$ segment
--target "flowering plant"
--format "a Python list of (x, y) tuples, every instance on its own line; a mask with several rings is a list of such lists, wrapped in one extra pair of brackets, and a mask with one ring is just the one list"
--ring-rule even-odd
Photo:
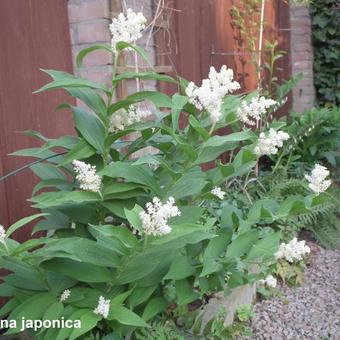
[(307, 255), (311, 252), (310, 248), (306, 245), (304, 240), (300, 241), (297, 241), (297, 238), (293, 238), (289, 243), (281, 243), (278, 251), (274, 255), (277, 260), (276, 268), (275, 273), (280, 277), (282, 281), (291, 284), (303, 284), (303, 273), (305, 266), (305, 260)]
[[(146, 53), (133, 43), (138, 39), (145, 23), (144, 17), (129, 10), (127, 16), (121, 15), (111, 24), (112, 46), (96, 45), (85, 49), (79, 53), (77, 60), (79, 67), (85, 55), (97, 49), (102, 49), (113, 55), (114, 62), (111, 88), (61, 71), (44, 70), (53, 80), (36, 92), (62, 88), (85, 105), (79, 106), (65, 105), (73, 114), (77, 136), (64, 136), (57, 139), (49, 139), (36, 132), (28, 132), (44, 142), (37, 157), (48, 152), (50, 156), (34, 167), (34, 171), (41, 179), (30, 200), (42, 213), (17, 222), (5, 232), (0, 228), (0, 264), (11, 272), (0, 286), (0, 295), (10, 297), (9, 302), (1, 309), (0, 314), (11, 319), (26, 317), (44, 320), (60, 318), (81, 320), (81, 327), (72, 329), (42, 329), (34, 335), (39, 339), (75, 339), (91, 332), (133, 337), (137, 328), (149, 328), (149, 321), (161, 314), (171, 316), (174, 308), (186, 308), (195, 301), (202, 303), (215, 292), (256, 281), (256, 275), (251, 273), (250, 266), (256, 262), (263, 273), (279, 247), (281, 234), (272, 230), (261, 231), (257, 226), (262, 221), (274, 221), (305, 210), (316, 204), (322, 195), (294, 198), (279, 203), (269, 199), (255, 201), (250, 210), (242, 211), (228, 201), (227, 182), (248, 174), (254, 170), (260, 155), (271, 154), (289, 138), (286, 134), (278, 132), (278, 125), (272, 124), (267, 143), (264, 129), (260, 119), (269, 114), (274, 101), (260, 97), (255, 93), (245, 96), (230, 94), (241, 86), (233, 78), (233, 72), (224, 66), (219, 72), (212, 67), (208, 76), (199, 88), (195, 84), (151, 72), (115, 74), (119, 55), (132, 51), (146, 59)], [(157, 91), (141, 91), (114, 102), (116, 86), (120, 81), (134, 78), (171, 82), (179, 85), (181, 92), (170, 96)], [(29, 240), (21, 244), (9, 237), (13, 232), (37, 217), (43, 218), (34, 226), (33, 233), (44, 230), (47, 236)], [(180, 112), (188, 114), (188, 124), (183, 130), (179, 129)], [(254, 119), (259, 129), (251, 130), (242, 125)], [(219, 158), (224, 152), (231, 152), (230, 161), (223, 164)], [(228, 135), (218, 135), (218, 129), (227, 126), (232, 130)], [(213, 162), (214, 168), (203, 172), (201, 163)], [(132, 142), (122, 138), (132, 133), (139, 134)], [(18, 156), (28, 154), (27, 149), (13, 153)], [(20, 328), (12, 328), (7, 333), (18, 333)], [(154, 150), (136, 157), (142, 150)], [(64, 148), (64, 152), (57, 154), (55, 148)], [(41, 191), (47, 187), (53, 187), (54, 191)]]

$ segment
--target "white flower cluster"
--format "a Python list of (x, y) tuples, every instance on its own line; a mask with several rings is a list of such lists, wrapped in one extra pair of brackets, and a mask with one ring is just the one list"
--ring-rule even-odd
[(223, 200), (223, 199), (226, 194), (226, 192), (222, 191), (220, 187), (214, 187), (211, 191), (211, 193), (220, 199)]
[(128, 109), (129, 110), (120, 110), (112, 115), (110, 122), (109, 131), (109, 132), (114, 133), (120, 130), (124, 130), (126, 128), (125, 127), (129, 126), (134, 123), (137, 123), (142, 121), (151, 115), (153, 114), (150, 110), (146, 110), (132, 105), (130, 105)]
[(153, 235), (155, 236), (160, 235), (164, 235), (170, 233), (172, 229), (168, 224), (168, 219), (176, 216), (180, 216), (180, 211), (176, 205), (173, 197), (169, 197), (168, 201), (163, 205), (158, 197), (154, 197), (152, 202), (146, 203), (146, 212), (142, 211), (139, 215), (141, 219), (143, 229), (146, 235)]
[(232, 69), (228, 69), (225, 65), (221, 67), (220, 72), (217, 72), (214, 67), (211, 67), (208, 78), (202, 81), (202, 85), (198, 87), (192, 82), (189, 83), (185, 91), (187, 96), (189, 97), (189, 102), (195, 105), (200, 110), (206, 109), (210, 115), (211, 122), (216, 123), (221, 117), (221, 108), (223, 97), (227, 94), (235, 91), (240, 88), (240, 84), (233, 80), (234, 75)]
[(277, 280), (274, 276), (270, 275), (268, 275), (265, 279), (261, 280), (259, 280), (259, 283), (263, 285), (265, 285), (269, 287), (275, 288), (277, 284)]
[(72, 292), (68, 289), (64, 290), (60, 297), (59, 301), (62, 302), (63, 302), (69, 298), (71, 293)]
[(3, 244), (5, 243), (6, 233), (6, 232), (3, 226), (1, 224), (0, 227), (0, 243), (4, 243)]
[(101, 183), (101, 178), (96, 172), (96, 166), (93, 166), (84, 162), (78, 160), (74, 160), (72, 163), (74, 167), (74, 169), (77, 175), (76, 174), (76, 179), (79, 181), (81, 189), (89, 191), (98, 192), (100, 191)]
[(100, 315), (105, 318), (107, 318), (109, 314), (110, 306), (110, 300), (104, 300), (106, 299), (102, 296), (100, 296), (97, 307), (94, 309), (94, 313), (98, 315)]
[(310, 253), (310, 248), (306, 245), (304, 240), (300, 241), (297, 241), (297, 238), (293, 238), (289, 243), (281, 243), (279, 249), (277, 253), (275, 253), (275, 257), (278, 261), (280, 259), (284, 259), (287, 261), (291, 263), (300, 261), (302, 260), (304, 255)]
[(325, 167), (319, 164), (316, 164), (310, 175), (305, 175), (305, 177), (309, 182), (309, 187), (312, 191), (318, 195), (319, 194), (327, 190), (328, 188), (331, 184), (331, 180), (326, 180), (326, 179), (329, 175), (329, 170)]
[(256, 122), (260, 120), (262, 115), (266, 113), (266, 110), (273, 106), (277, 105), (277, 102), (271, 99), (267, 99), (263, 96), (259, 97), (258, 96), (253, 98), (249, 104), (245, 99), (241, 103), (241, 107), (237, 111), (237, 115), (238, 119), (244, 123), (252, 126), (256, 124)]
[(283, 146), (283, 142), (289, 139), (289, 134), (285, 132), (281, 131), (275, 131), (274, 129), (270, 129), (267, 137), (265, 133), (264, 132), (260, 133), (257, 145), (254, 149), (255, 154), (258, 156), (275, 154), (278, 152), (278, 148), (282, 147)]
[(136, 13), (131, 9), (128, 9), (126, 16), (122, 13), (119, 14), (118, 17), (113, 19), (109, 27), (111, 32), (112, 37), (111, 44), (113, 51), (117, 50), (116, 49), (116, 44), (121, 41), (129, 43), (134, 43), (142, 36), (141, 32), (145, 27), (147, 21), (142, 12)]

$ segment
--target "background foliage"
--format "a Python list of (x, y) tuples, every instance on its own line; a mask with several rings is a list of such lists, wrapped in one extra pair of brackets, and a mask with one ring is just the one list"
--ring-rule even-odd
[(312, 28), (314, 51), (314, 82), (317, 94), (317, 100), (320, 105), (325, 105), (329, 104), (340, 105), (340, 67), (339, 63), (340, 55), (340, 8), (338, 0), (313, 0), (310, 5), (310, 11), (312, 18)]

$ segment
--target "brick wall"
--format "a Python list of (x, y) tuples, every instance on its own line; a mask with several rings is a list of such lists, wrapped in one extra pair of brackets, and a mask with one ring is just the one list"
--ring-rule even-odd
[(307, 6), (299, 5), (291, 5), (290, 8), (291, 42), (291, 49), (292, 71), (292, 75), (302, 72), (304, 77), (293, 90), (293, 110), (300, 112), (313, 108), (315, 97), (315, 93), (313, 81), (313, 53), (311, 31), (311, 21), (308, 8)]

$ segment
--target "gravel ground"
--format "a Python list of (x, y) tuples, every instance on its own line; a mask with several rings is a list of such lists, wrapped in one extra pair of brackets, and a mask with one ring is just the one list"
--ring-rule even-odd
[(259, 302), (255, 305), (255, 311), (256, 315), (252, 321), (252, 329), (256, 340), (264, 339), (279, 340), (340, 340), (340, 251), (325, 250), (313, 244), (309, 244), (312, 250), (312, 260), (305, 272), (305, 282), (303, 286), (297, 287), (280, 286), (281, 295)]

